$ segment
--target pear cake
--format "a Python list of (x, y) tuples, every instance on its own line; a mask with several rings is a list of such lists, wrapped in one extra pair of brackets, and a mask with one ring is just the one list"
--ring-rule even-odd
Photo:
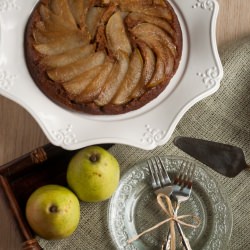
[(45, 95), (60, 106), (76, 111), (97, 115), (113, 115), (125, 113), (140, 108), (154, 99), (165, 89), (171, 79), (175, 74), (180, 62), (182, 50), (182, 36), (180, 24), (172, 6), (166, 0), (40, 0), (33, 10), (27, 23), (25, 35), (25, 54), (27, 66), (31, 76), (36, 84)]

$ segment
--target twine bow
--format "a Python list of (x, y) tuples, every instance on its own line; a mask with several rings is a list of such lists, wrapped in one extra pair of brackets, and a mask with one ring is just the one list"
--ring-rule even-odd
[[(171, 235), (170, 244), (170, 248), (171, 250), (175, 250), (176, 248), (176, 239), (175, 232), (174, 223), (177, 222), (182, 225), (189, 227), (196, 228), (200, 225), (200, 221), (199, 217), (190, 214), (186, 215), (177, 216), (174, 214), (174, 210), (170, 199), (168, 196), (161, 193), (160, 192), (157, 196), (157, 202), (162, 209), (168, 216), (169, 218), (160, 222), (154, 226), (148, 229), (137, 235), (129, 240), (128, 241), (129, 244), (136, 240), (145, 234), (156, 229), (164, 224), (168, 222), (170, 223), (170, 237)], [(192, 217), (195, 223), (194, 224), (190, 224), (183, 221), (181, 220), (188, 217)], [(164, 197), (167, 205), (167, 207), (163, 201)]]

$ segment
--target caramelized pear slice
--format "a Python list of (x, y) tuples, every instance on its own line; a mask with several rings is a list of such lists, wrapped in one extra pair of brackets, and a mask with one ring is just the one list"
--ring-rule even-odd
[(145, 5), (145, 6), (152, 5), (153, 3), (153, 1), (151, 0), (116, 0), (121, 8), (123, 8), (127, 5), (131, 5), (134, 4), (142, 6)]
[(156, 69), (152, 78), (148, 84), (146, 86), (151, 88), (156, 86), (166, 80), (171, 78), (173, 75), (173, 73), (175, 61), (173, 57), (168, 49), (162, 49), (165, 50), (165, 55), (162, 55), (165, 57), (157, 57), (156, 68)]
[(149, 48), (146, 44), (142, 43), (140, 44), (139, 42), (139, 48), (144, 60), (143, 75), (144, 83), (145, 85), (149, 82), (152, 77), (154, 70), (155, 70), (156, 60), (155, 56), (151, 48)]
[(165, 42), (161, 40), (159, 36), (154, 31), (155, 25), (148, 24), (146, 23), (142, 23), (134, 27), (131, 31), (133, 35), (141, 41), (145, 42), (155, 53), (157, 58), (155, 70), (154, 74), (147, 86), (149, 87), (153, 87), (157, 85), (163, 81), (172, 74), (172, 73), (174, 66), (174, 57), (170, 51), (169, 47), (167, 46)]
[(143, 1), (132, 3), (125, 4), (126, 0), (124, 3), (124, 0), (120, 7), (122, 11), (128, 12), (132, 12), (141, 13), (148, 15), (162, 18), (167, 20), (170, 21), (173, 19), (172, 14), (169, 8), (159, 5), (153, 5), (155, 6), (150, 5), (146, 5), (143, 3), (142, 3)]
[(94, 99), (96, 99), (101, 92), (102, 89), (114, 65), (113, 61), (107, 60), (103, 66), (102, 70), (100, 72), (86, 88), (75, 98), (76, 101), (82, 103), (86, 103), (94, 101)]
[(145, 23), (145, 22), (153, 24), (159, 27), (169, 34), (172, 38), (175, 38), (175, 31), (172, 27), (169, 22), (161, 18), (160, 18), (153, 16), (148, 15), (141, 13), (130, 13), (127, 17), (125, 21), (128, 27), (132, 28), (138, 24), (141, 23)]
[(100, 51), (95, 53), (91, 54), (87, 57), (86, 57), (68, 65), (49, 70), (47, 71), (48, 77), (57, 82), (63, 82), (68, 81), (76, 77), (86, 71), (100, 65), (104, 62), (106, 56), (106, 52)]
[(151, 88), (152, 87), (156, 86), (161, 83), (166, 79), (165, 69), (165, 65), (164, 58), (163, 59), (160, 55), (159, 57), (158, 55), (156, 63), (155, 71), (153, 75), (151, 80), (150, 81), (147, 85), (147, 86)]
[(141, 36), (144, 34), (144, 37), (147, 36), (153, 37), (149, 39), (154, 39), (161, 43), (164, 47), (168, 47), (171, 52), (175, 57), (177, 53), (177, 49), (176, 46), (173, 41), (169, 36), (169, 35), (156, 25), (148, 23), (141, 23), (134, 27), (133, 30), (134, 31)]
[[(159, 28), (154, 25), (150, 24), (141, 24), (143, 27), (144, 31), (140, 31), (144, 33), (144, 39), (145, 43), (147, 41), (149, 45), (151, 43), (152, 48), (156, 54), (157, 56), (156, 66), (155, 69), (156, 69), (152, 78), (148, 84), (147, 83), (147, 87), (153, 87), (164, 81), (168, 78), (173, 75), (173, 71), (175, 62), (175, 59), (174, 59), (177, 54), (177, 50), (175, 45), (174, 44), (162, 29)], [(155, 40), (150, 38), (153, 34), (155, 38)], [(146, 39), (145, 37), (146, 35), (147, 37)]]
[(154, 33), (159, 42), (161, 42), (162, 43), (164, 47), (168, 47), (174, 57), (177, 55), (177, 49), (175, 44), (174, 43), (172, 38), (163, 30), (155, 25), (153, 24), (147, 24), (150, 26), (152, 25), (152, 30), (154, 27)]
[(101, 65), (100, 65), (86, 71), (73, 79), (69, 81), (62, 83), (62, 84), (65, 89), (70, 95), (73, 99), (79, 95), (90, 83), (99, 73), (103, 66)]
[(138, 42), (137, 40), (137, 44), (139, 47), (139, 49), (143, 58), (144, 63), (143, 66), (142, 75), (140, 80), (136, 87), (133, 91), (131, 95), (131, 98), (137, 98), (141, 96), (145, 91), (146, 90), (146, 86), (150, 81), (154, 73), (156, 64), (156, 59), (154, 54), (152, 50), (147, 45), (142, 42)]
[(166, 3), (166, 1), (164, 0), (153, 0), (153, 4), (158, 5), (167, 6)]
[(34, 46), (37, 51), (42, 54), (47, 55), (55, 55), (60, 54), (71, 49), (82, 46), (83, 46), (89, 43), (88, 37), (82, 37), (84, 36), (80, 33), (76, 32), (69, 36), (65, 36), (58, 37), (58, 39), (49, 43), (39, 44), (35, 44)]
[(97, 29), (98, 24), (100, 21), (102, 16), (105, 9), (100, 7), (94, 7), (90, 8), (87, 14), (86, 19), (86, 24), (89, 32), (92, 38), (94, 37)]
[(33, 32), (33, 36), (37, 44), (38, 43), (44, 44), (42, 43), (49, 43), (59, 40), (57, 39), (62, 39), (73, 36), (79, 36), (79, 38), (88, 40), (89, 38), (86, 36), (84, 37), (80, 32), (76, 31), (45, 31), (36, 28)]
[(66, 30), (77, 30), (77, 28), (75, 24), (66, 20), (65, 20), (60, 16), (56, 15), (44, 5), (41, 5), (40, 9), (40, 13), (43, 23), (44, 21), (45, 27), (46, 29), (51, 30), (59, 30), (57, 29)]
[(107, 24), (106, 29), (106, 35), (109, 48), (113, 51), (114, 54), (119, 50), (126, 52), (129, 56), (131, 54), (132, 50), (130, 42), (128, 38), (120, 11), (117, 11), (116, 13), (112, 15)]
[(39, 30), (47, 32), (61, 32), (76, 31), (76, 29), (68, 29), (64, 26), (63, 25), (59, 25), (56, 23), (51, 22), (47, 22), (40, 21), (36, 23), (36, 28)]
[(68, 0), (69, 6), (69, 7), (76, 22), (80, 28), (84, 26), (85, 22), (85, 18), (87, 6), (85, 5), (83, 0)]
[(67, 31), (61, 32), (49, 32), (44, 30), (44, 31), (37, 28), (33, 30), (33, 37), (36, 43), (40, 44), (44, 43), (48, 43), (56, 41), (58, 38), (58, 37), (67, 35), (68, 34), (72, 34)]
[(168, 77), (172, 77), (173, 75), (173, 73), (175, 65), (175, 59), (170, 51), (171, 50), (167, 50), (167, 48), (165, 53), (167, 60), (167, 64), (165, 61), (165, 73)]
[(130, 97), (132, 92), (139, 82), (142, 74), (143, 64), (143, 60), (139, 50), (135, 49), (131, 55), (131, 57), (128, 70), (125, 77), (120, 86), (115, 96), (112, 100), (112, 103), (118, 105), (126, 103), (130, 101)]
[(71, 50), (69, 50), (61, 54), (57, 55), (50, 56), (44, 57), (41, 61), (41, 63), (47, 65), (47, 66), (52, 68), (61, 67), (77, 61), (78, 60), (87, 56), (95, 52), (95, 45), (91, 44), (89, 45), (83, 46), (75, 48)]
[(103, 106), (109, 103), (112, 99), (116, 93), (120, 86), (127, 72), (129, 64), (129, 59), (128, 54), (124, 52), (119, 50), (117, 52), (117, 60), (115, 63), (113, 68), (106, 81), (100, 94), (94, 102), (99, 106)]
[(71, 11), (67, 0), (51, 0), (49, 6), (49, 7), (52, 11), (52, 12), (58, 16), (60, 16), (62, 19), (64, 21), (77, 27), (76, 23)]
[(106, 29), (106, 24), (110, 18), (116, 10), (116, 8), (117, 8), (115, 4), (110, 4), (105, 10), (101, 18), (100, 24), (98, 25), (95, 38), (97, 45), (98, 50), (102, 50), (107, 48), (107, 41), (105, 31), (106, 33), (105, 27)]

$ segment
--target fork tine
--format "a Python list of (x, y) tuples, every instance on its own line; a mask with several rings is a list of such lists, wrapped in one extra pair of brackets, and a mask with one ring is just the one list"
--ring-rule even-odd
[(153, 188), (158, 188), (163, 187), (169, 184), (171, 184), (168, 174), (165, 168), (161, 158), (159, 156), (157, 157), (153, 157), (151, 158), (147, 161), (150, 173), (152, 180)]
[(164, 182), (163, 184), (166, 185), (171, 184), (171, 180), (170, 179), (167, 171), (165, 167), (164, 168), (164, 164), (161, 158), (159, 156), (157, 157), (160, 164), (159, 164), (161, 167), (161, 171)]
[(152, 185), (154, 189), (157, 188), (161, 187), (159, 185), (159, 183), (156, 177), (158, 175), (156, 175), (154, 166), (151, 157), (147, 162), (151, 178)]
[(185, 185), (189, 188), (193, 187), (192, 186), (193, 178), (195, 170), (195, 165), (192, 163), (189, 164), (189, 169), (187, 170), (189, 170), (188, 174), (187, 185)]
[(170, 179), (169, 178), (168, 174), (165, 168), (161, 158), (158, 156), (156, 157), (154, 157), (155, 162), (157, 167), (159, 176), (161, 181), (161, 185), (164, 186), (171, 183)]
[(157, 162), (156, 162), (155, 158), (150, 158), (148, 161), (148, 165), (151, 173), (152, 179), (152, 180), (154, 183), (154, 188), (159, 188), (163, 186), (162, 183), (162, 179), (161, 177), (163, 176), (160, 176), (161, 174), (158, 168)]
[(174, 184), (178, 185), (182, 188), (181, 189), (185, 187), (187, 188), (191, 188), (192, 186), (192, 181), (195, 170), (195, 165), (191, 162), (186, 164), (185, 165), (184, 160), (181, 165), (180, 170), (176, 176), (174, 180)]
[(182, 183), (183, 175), (185, 169), (184, 162), (183, 160), (180, 167), (180, 169), (177, 173), (174, 179), (174, 184), (178, 184)]
[(161, 169), (160, 168), (158, 163), (157, 162), (156, 157), (152, 157), (154, 158), (151, 158), (151, 162), (153, 166), (155, 171), (155, 175), (156, 181), (158, 185), (158, 187), (162, 187), (164, 186), (164, 182)]
[(186, 169), (185, 177), (183, 181), (183, 183), (184, 187), (189, 188), (191, 189), (192, 185), (192, 182), (195, 169), (195, 165), (194, 164), (190, 162), (190, 163), (187, 164)]

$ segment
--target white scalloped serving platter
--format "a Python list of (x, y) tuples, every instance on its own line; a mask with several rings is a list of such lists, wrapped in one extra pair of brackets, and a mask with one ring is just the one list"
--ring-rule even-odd
[(38, 0), (0, 0), (0, 94), (14, 101), (22, 106), (31, 114), (41, 127), (47, 137), (53, 144), (69, 150), (72, 150), (99, 143), (114, 143), (125, 144), (149, 150), (166, 143), (172, 134), (177, 124), (187, 110), (197, 102), (218, 90), (223, 74), (223, 70), (217, 49), (216, 38), (216, 23), (219, 7), (216, 0), (171, 0), (170, 2), (178, 15), (183, 34), (183, 54), (178, 71), (166, 89), (162, 92), (160, 96), (143, 107), (135, 111), (120, 115), (102, 116), (96, 116), (68, 111), (52, 102), (39, 90), (33, 81), (27, 69), (24, 54), (24, 33), (27, 21)]

